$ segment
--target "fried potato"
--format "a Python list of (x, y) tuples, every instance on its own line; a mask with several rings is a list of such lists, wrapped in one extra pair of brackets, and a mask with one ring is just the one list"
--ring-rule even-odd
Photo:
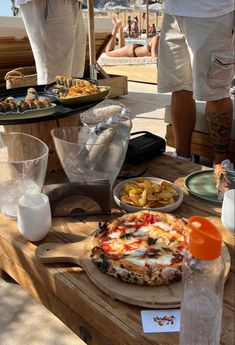
[(164, 180), (161, 184), (163, 189), (167, 191), (173, 195), (174, 196), (178, 196), (178, 193), (177, 192), (172, 185), (172, 184), (169, 183), (165, 181)]
[(120, 198), (122, 202), (139, 207), (148, 208), (156, 208), (165, 206), (170, 205), (175, 203), (179, 195), (178, 193), (172, 184), (166, 181), (162, 181), (161, 183), (154, 183), (149, 179), (143, 178), (139, 178), (134, 181), (126, 182), (122, 187), (120, 194)]

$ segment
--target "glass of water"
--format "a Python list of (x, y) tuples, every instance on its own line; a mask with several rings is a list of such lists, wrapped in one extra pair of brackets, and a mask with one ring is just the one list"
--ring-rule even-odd
[(22, 195), (37, 193), (41, 192), (45, 179), (47, 167), (48, 155), (48, 148), (46, 144), (37, 138), (24, 133), (0, 133), (0, 210), (5, 216), (17, 218), (17, 206), (18, 200)]
[(222, 209), (221, 216), (221, 220), (224, 227), (234, 234), (235, 234), (235, 189), (231, 189), (227, 191), (226, 191), (223, 198)]

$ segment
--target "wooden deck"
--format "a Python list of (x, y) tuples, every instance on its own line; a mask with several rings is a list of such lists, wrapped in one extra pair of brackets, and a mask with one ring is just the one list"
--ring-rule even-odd
[(157, 84), (157, 68), (156, 64), (142, 64), (140, 65), (124, 65), (106, 66), (102, 66), (103, 69), (109, 74), (113, 74), (118, 75), (127, 76), (129, 81), (134, 81)]

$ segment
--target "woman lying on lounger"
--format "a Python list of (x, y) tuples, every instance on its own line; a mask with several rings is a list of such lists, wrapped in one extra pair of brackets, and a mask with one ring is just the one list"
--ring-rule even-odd
[[(108, 44), (107, 44), (105, 52), (106, 52), (107, 56), (114, 57), (140, 57), (151, 56), (154, 58), (158, 57), (157, 56), (158, 46), (158, 41), (160, 37), (159, 35), (154, 36), (146, 45), (140, 44), (129, 44), (125, 45), (125, 39), (123, 31), (122, 22), (115, 18), (113, 19), (114, 27), (114, 28), (112, 32), (112, 36)], [(115, 46), (116, 42), (118, 36), (119, 48), (115, 49)]]

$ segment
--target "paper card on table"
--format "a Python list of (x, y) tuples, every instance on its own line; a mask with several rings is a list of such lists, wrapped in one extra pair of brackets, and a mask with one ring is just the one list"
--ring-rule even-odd
[(142, 309), (141, 314), (143, 329), (144, 333), (152, 333), (173, 332), (179, 332), (180, 328), (180, 310), (173, 309), (170, 309), (166, 310), (143, 310)]

